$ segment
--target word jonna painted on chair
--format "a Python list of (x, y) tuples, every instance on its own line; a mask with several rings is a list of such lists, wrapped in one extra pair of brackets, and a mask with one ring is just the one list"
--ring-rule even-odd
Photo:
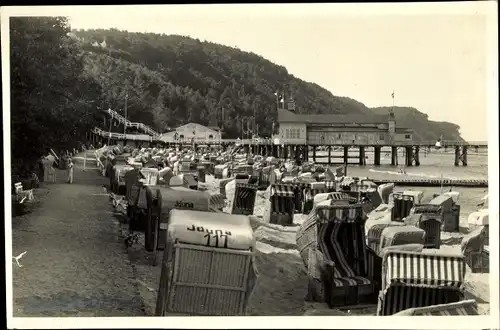
[(193, 209), (194, 207), (194, 203), (190, 202), (178, 201), (176, 201), (175, 206), (176, 208)]
[[(207, 229), (202, 226), (195, 226), (194, 224), (190, 226), (192, 227), (187, 227), (187, 230), (190, 231), (206, 232), (209, 234), (214, 234), (214, 230), (212, 229)], [(223, 236), (223, 233), (228, 236), (230, 236), (232, 235), (230, 231), (225, 231), (219, 229), (215, 230), (215, 235)]]

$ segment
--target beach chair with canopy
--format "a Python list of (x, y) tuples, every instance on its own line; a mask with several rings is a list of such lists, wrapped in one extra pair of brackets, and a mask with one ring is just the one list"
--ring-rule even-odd
[(292, 182), (294, 189), (294, 202), (295, 212), (300, 213), (302, 213), (304, 201), (304, 191), (310, 187), (310, 183), (295, 182), (293, 184)]
[(258, 185), (260, 190), (265, 189), (271, 184), (273, 180), (272, 179), (273, 175), (275, 175), (274, 171), (275, 167), (271, 165), (272, 166), (268, 166), (261, 168), (258, 172), (258, 177), (259, 177), (258, 181)]
[(393, 193), (394, 187), (395, 186), (394, 183), (384, 183), (386, 184), (382, 184), (377, 187), (377, 191), (380, 197), (381, 201), (381, 203), (385, 204), (389, 204), (389, 196)]
[(412, 225), (422, 229), (425, 231), (425, 239), (424, 246), (427, 248), (434, 248), (439, 249), (441, 244), (441, 232), (443, 215), (442, 217), (442, 209), (440, 205), (424, 204), (417, 204), (410, 210), (410, 214), (405, 218), (404, 223), (408, 225)]
[[(148, 218), (148, 224), (145, 237), (145, 242), (146, 250), (153, 252), (153, 266), (155, 266), (157, 261), (157, 251), (165, 248), (165, 233), (166, 227), (169, 221), (169, 214), (172, 209), (176, 209), (204, 211), (209, 211), (210, 207), (210, 196), (207, 192), (188, 189), (183, 187), (158, 187), (147, 187), (152, 192), (148, 195), (153, 199), (150, 204), (153, 207), (158, 208), (156, 212), (147, 213), (153, 215)], [(156, 190), (154, 193), (152, 190)]]
[(415, 204), (419, 204), (422, 196), (422, 193), (419, 191), (406, 191), (402, 193), (392, 193), (392, 202), (393, 206), (392, 221), (398, 221), (403, 222), (404, 218), (409, 215), (411, 209)]
[(479, 228), (485, 227), (485, 244), (489, 246), (489, 210), (487, 209), (481, 209), (481, 210), (474, 212), (470, 213), (468, 218), (467, 223), (469, 231), (473, 231)]
[(375, 253), (380, 254), (380, 244), (382, 233), (385, 228), (396, 226), (404, 226), (404, 223), (400, 222), (391, 221), (387, 222), (383, 221), (367, 221), (365, 224), (365, 230), (366, 234), (367, 244)]
[(159, 170), (156, 168), (141, 168), (140, 171), (141, 173), (144, 178), (144, 184), (153, 186), (158, 185), (159, 181)]
[(424, 307), (420, 307), (406, 309), (392, 315), (396, 316), (458, 316), (479, 315), (477, 303), (474, 299), (469, 299), (447, 304), (443, 304), (435, 305)]
[(211, 315), (222, 316), (240, 316), (245, 314), (247, 303), (254, 288), (257, 277), (254, 258), (255, 248), (255, 238), (248, 216), (183, 210), (176, 210), (170, 211), (170, 220), (165, 234), (166, 247), (162, 264), (160, 282), (158, 291), (155, 316), (173, 316), (192, 315), (207, 316)]
[(182, 175), (182, 179), (183, 185), (184, 187), (189, 189), (196, 190), (198, 189), (198, 183), (193, 175), (189, 173), (184, 173), (180, 175)]
[(255, 203), (257, 192), (257, 185), (250, 184), (244, 183), (236, 183), (235, 188), (234, 200), (232, 202), (231, 214), (252, 215), (254, 211)]
[(226, 197), (226, 185), (233, 180), (235, 179), (231, 178), (226, 178), (228, 179), (224, 179), (220, 180), (219, 185), (219, 190), (220, 194)]
[(415, 226), (409, 225), (402, 225), (400, 226), (390, 226), (383, 229), (380, 237), (379, 254), (383, 249), (387, 247), (403, 245), (412, 244), (418, 244), (425, 245), (425, 231)]
[(442, 230), (448, 232), (458, 232), (460, 228), (460, 205), (456, 204), (452, 196), (446, 194), (442, 194), (430, 200), (429, 204), (437, 206), (441, 208), (442, 218)]
[(461, 251), (465, 259), (465, 261), (470, 268), (472, 273), (489, 273), (489, 251), (485, 246), (487, 227), (479, 227), (474, 230), (466, 235), (462, 240), (461, 245)]
[(292, 224), (295, 211), (294, 198), (294, 189), (293, 185), (281, 184), (275, 184), (270, 186), (270, 208), (266, 211), (269, 212), (269, 217), (270, 223), (275, 224), (283, 225), (284, 226)]
[(324, 300), (330, 308), (363, 304), (376, 303), (376, 297), (379, 289), (380, 263), (377, 264), (378, 257), (365, 243), (364, 223), (367, 217), (360, 204), (349, 205), (345, 204), (341, 205), (334, 200), (329, 199), (315, 204), (308, 218), (301, 226), (297, 233), (297, 247), (307, 269), (309, 277), (309, 283), (308, 298), (315, 300)]
[(133, 170), (133, 167), (128, 165), (114, 165), (113, 168), (112, 173), (114, 173), (110, 176), (111, 186), (111, 191), (116, 194), (122, 195), (126, 195), (126, 187), (125, 176), (128, 171)]
[(392, 315), (407, 309), (454, 303), (464, 300), (464, 280), (466, 268), (463, 256), (443, 255), (392, 250), (386, 252), (383, 257), (382, 270), (382, 288), (380, 292), (376, 315), (383, 316)]
[(216, 179), (220, 179), (227, 178), (230, 176), (229, 168), (228, 164), (219, 164), (214, 166), (214, 176)]
[(237, 174), (246, 174), (251, 175), (253, 172), (253, 166), (251, 165), (235, 165), (233, 168), (232, 173), (236, 175)]
[(225, 196), (219, 193), (215, 193), (210, 195), (210, 202), (209, 200), (210, 205), (210, 209), (213, 210), (222, 211), (225, 206)]
[(309, 213), (312, 209), (314, 198), (315, 195), (321, 193), (327, 193), (329, 192), (324, 182), (313, 182), (308, 185), (304, 190), (303, 204), (302, 211), (303, 214), (309, 214)]

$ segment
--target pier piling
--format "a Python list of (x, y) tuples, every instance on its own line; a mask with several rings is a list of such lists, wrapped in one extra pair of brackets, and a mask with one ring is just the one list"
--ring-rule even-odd
[(466, 146), (461, 146), (463, 147), (457, 146), (455, 146), (455, 154), (454, 165), (456, 166), (460, 166), (460, 162), (461, 162), (463, 166), (467, 166), (467, 155), (468, 147)]
[(349, 146), (344, 146), (344, 157), (343, 155), (344, 163), (346, 163), (347, 165), (348, 161), (348, 152)]
[(312, 146), (313, 160), (313, 162), (316, 162), (316, 146)]
[(392, 146), (391, 149), (391, 165), (393, 166), (397, 166), (398, 164), (398, 158), (397, 151), (398, 151), (396, 146)]
[(332, 149), (331, 151), (332, 147), (330, 146), (328, 146), (328, 165), (331, 165), (331, 153)]
[(374, 165), (376, 166), (380, 166), (381, 152), (381, 147), (374, 146)]
[(360, 146), (359, 149), (359, 165), (362, 166), (366, 165), (365, 151), (365, 147), (364, 146)]

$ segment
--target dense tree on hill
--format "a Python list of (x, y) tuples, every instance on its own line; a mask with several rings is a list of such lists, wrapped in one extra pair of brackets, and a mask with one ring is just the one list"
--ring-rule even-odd
[[(161, 132), (167, 127), (174, 127), (193, 121), (206, 125), (222, 127), (226, 137), (242, 136), (242, 129), (247, 129), (247, 121), (252, 128), (254, 110), (260, 134), (269, 135), (276, 116), (276, 103), (275, 92), (284, 90), (288, 95), (292, 94), (297, 104), (297, 113), (348, 114), (387, 113), (387, 109), (370, 109), (363, 104), (347, 97), (338, 97), (314, 83), (308, 83), (289, 74), (284, 67), (274, 64), (260, 56), (233, 48), (184, 36), (144, 33), (132, 33), (112, 29), (108, 30), (85, 30), (73, 31), (81, 46), (87, 52), (86, 65), (88, 75), (95, 78), (101, 85), (106, 106), (123, 111), (124, 95), (128, 91), (128, 115), (130, 120), (143, 122)], [(442, 134), (451, 139), (460, 139), (457, 125), (442, 123), (431, 123), (418, 112), (421, 121), (414, 122), (396, 114), (401, 125), (415, 129), (417, 139), (430, 140)]]
[(91, 75), (84, 76), (84, 54), (73, 39), (67, 37), (70, 30), (66, 19), (62, 17), (11, 17), (10, 21), (11, 99), (11, 138), (12, 172), (20, 175), (34, 165), (39, 157), (46, 153), (48, 148), (56, 150), (70, 149), (78, 146), (79, 141), (84, 141), (86, 133), (96, 124), (96, 108), (101, 94), (100, 85), (95, 83)]

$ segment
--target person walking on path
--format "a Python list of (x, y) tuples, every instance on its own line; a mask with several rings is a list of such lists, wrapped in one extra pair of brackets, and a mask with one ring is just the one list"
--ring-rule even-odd
[(70, 185), (73, 181), (73, 175), (74, 171), (72, 159), (68, 157), (67, 179), (67, 183), (70, 183)]

